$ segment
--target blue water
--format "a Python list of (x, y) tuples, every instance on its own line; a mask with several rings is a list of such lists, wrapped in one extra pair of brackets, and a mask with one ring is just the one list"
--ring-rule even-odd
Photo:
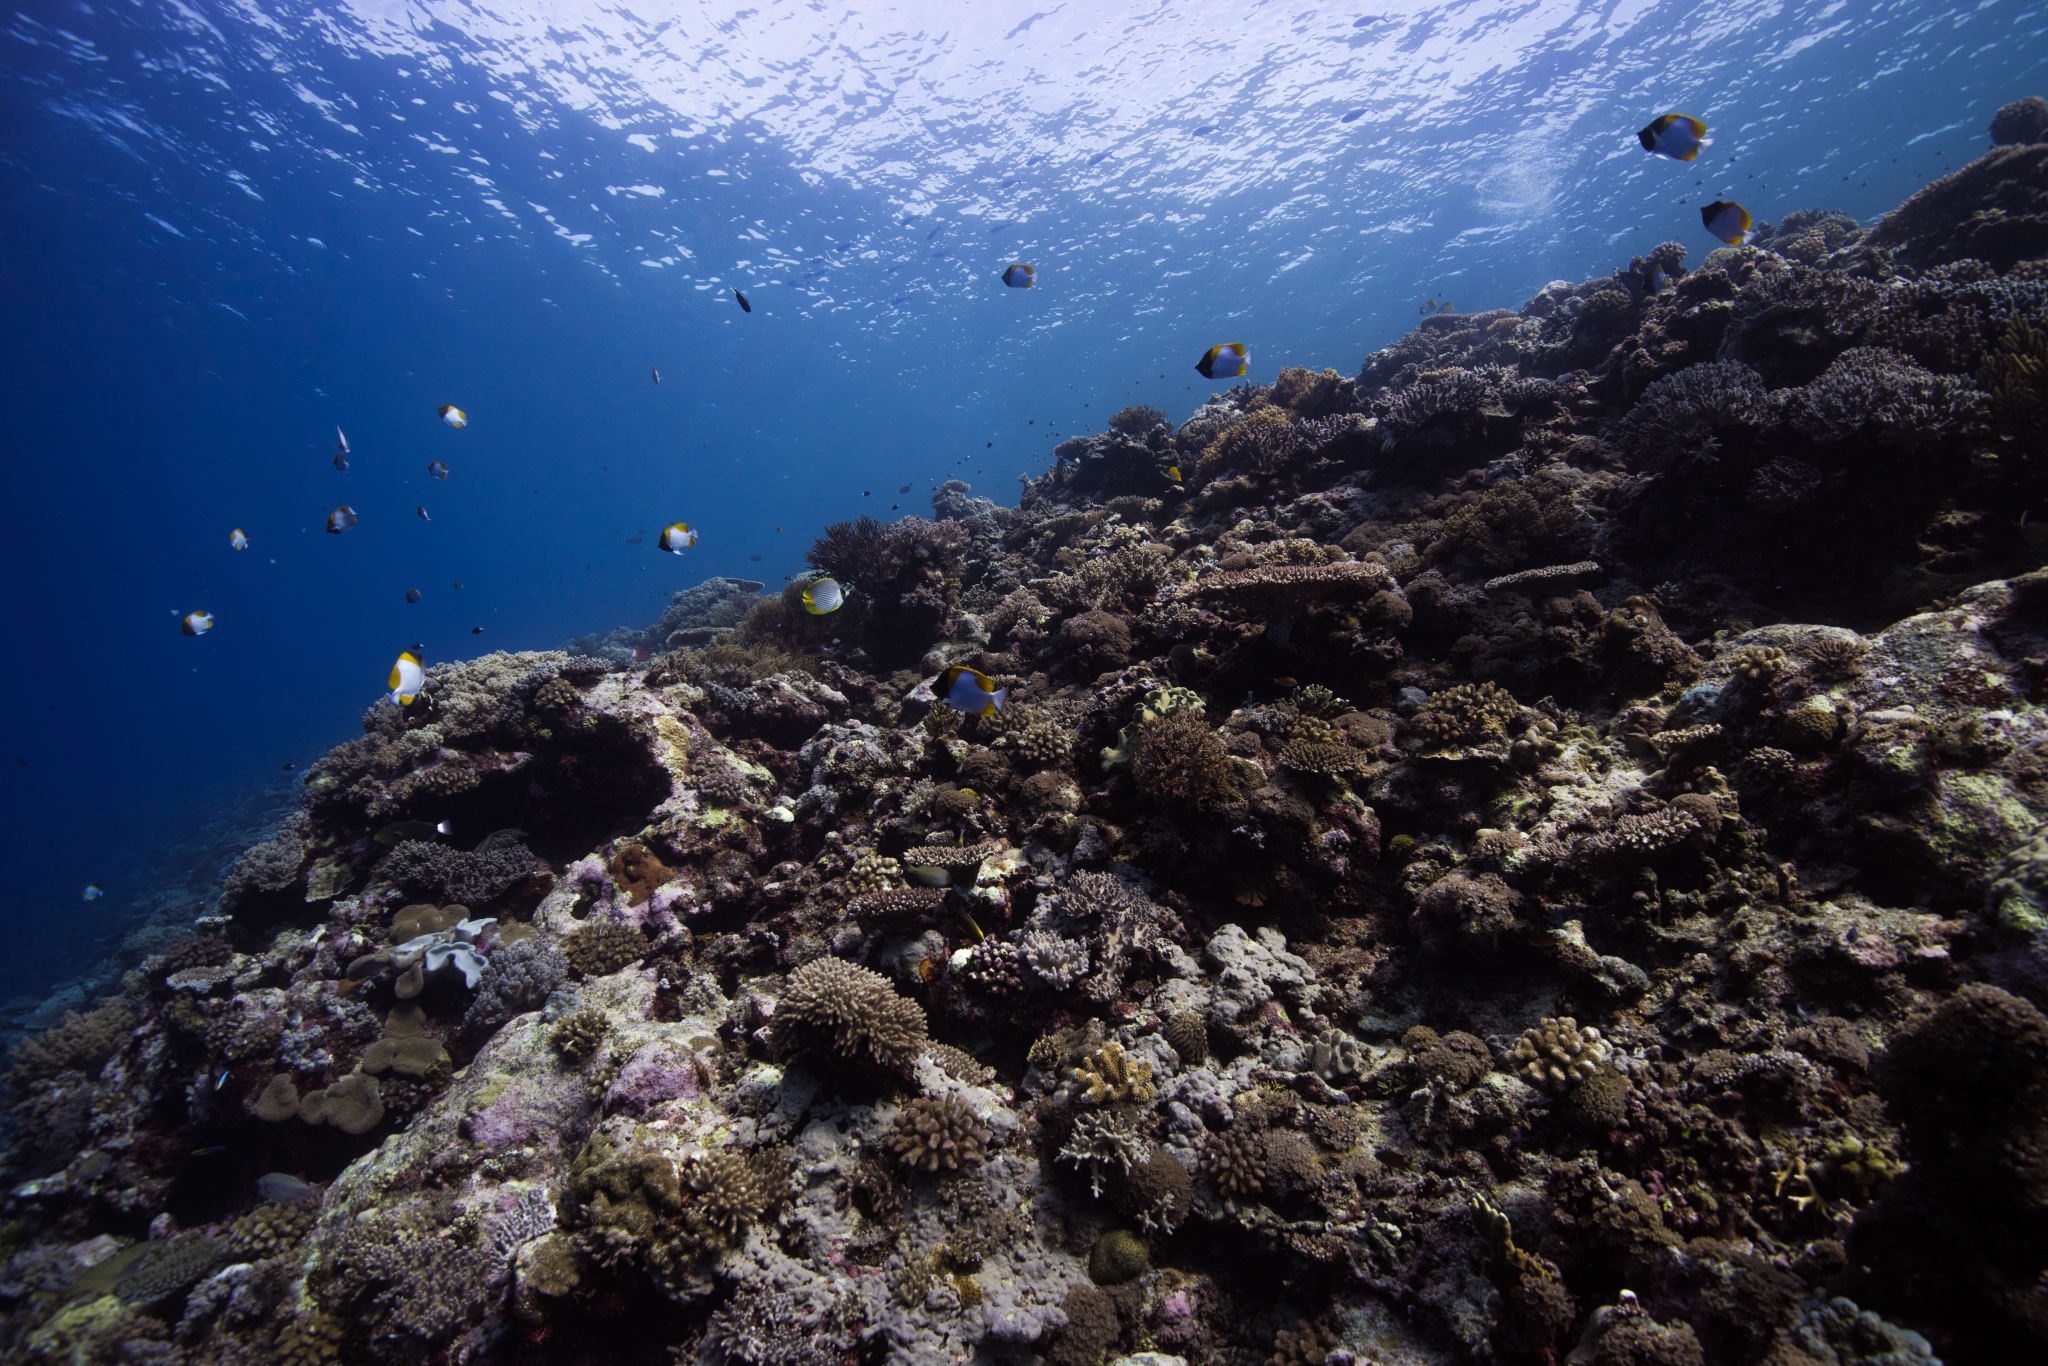
[[(429, 662), (653, 621), (670, 591), (718, 573), (780, 583), (827, 520), (924, 512), (934, 483), (957, 476), (1006, 504), (1057, 442), (1138, 401), (1182, 417), (1212, 389), (1190, 366), (1215, 341), (1250, 342), (1256, 379), (1292, 363), (1352, 370), (1440, 298), (1465, 311), (1516, 305), (1551, 279), (1598, 276), (1668, 237), (1707, 252), (1697, 206), (1726, 196), (1769, 221), (1796, 207), (1835, 207), (1866, 221), (1980, 151), (1997, 105), (2048, 88), (2048, 7), (2033, 3), (1280, 3), (578, 4), (31, 3), (0, 21), (0, 383), (9, 618), (0, 799), (8, 852), (0, 1000), (106, 964), (107, 939), (150, 912), (188, 918), (233, 850), (275, 817), (299, 768), (354, 730), (401, 646), (423, 643)], [(1705, 117), (1716, 141), (1692, 166), (1647, 157), (1632, 132), (1668, 108)], [(652, 537), (676, 518), (702, 529), (683, 557), (655, 554)], [(1037, 265), (1039, 289), (1007, 290), (996, 277), (1014, 259)], [(325, 512), (346, 501), (361, 521), (342, 537), (322, 534)], [(211, 611), (215, 630), (184, 639), (176, 615)], [(348, 474), (329, 463), (337, 424), (354, 447)], [(437, 405), (467, 410), (466, 430), (441, 425)]]

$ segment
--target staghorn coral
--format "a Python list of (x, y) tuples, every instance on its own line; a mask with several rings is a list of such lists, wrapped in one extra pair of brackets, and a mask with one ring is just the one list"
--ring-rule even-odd
[(1058, 1160), (1087, 1170), (1092, 1193), (1097, 1199), (1102, 1196), (1105, 1183), (1114, 1176), (1128, 1173), (1148, 1160), (1152, 1150), (1151, 1144), (1127, 1117), (1111, 1111), (1084, 1111), (1076, 1115), (1067, 1139), (1057, 1154)]
[(831, 1050), (846, 1059), (866, 1058), (885, 1069), (904, 1070), (917, 1058), (927, 1040), (923, 1008), (896, 993), (885, 977), (834, 957), (814, 959), (793, 972), (777, 1005), (772, 1033), (779, 1048), (795, 1049), (821, 1036), (829, 1036)]
[(1091, 1104), (1128, 1101), (1140, 1104), (1149, 1103), (1156, 1092), (1150, 1083), (1152, 1063), (1130, 1057), (1120, 1045), (1111, 1041), (1072, 1070), (1071, 1079), (1081, 1098)]
[(566, 966), (577, 975), (585, 977), (608, 976), (647, 954), (647, 940), (639, 929), (620, 921), (590, 921), (563, 938), (561, 949)]
[(915, 1171), (958, 1170), (981, 1161), (990, 1131), (962, 1101), (949, 1097), (917, 1097), (905, 1105), (887, 1142), (901, 1163)]
[(1533, 1084), (1551, 1092), (1562, 1092), (1599, 1073), (1612, 1055), (1612, 1049), (1594, 1027), (1580, 1028), (1572, 1017), (1546, 1018), (1520, 1036), (1506, 1056), (1506, 1062)]

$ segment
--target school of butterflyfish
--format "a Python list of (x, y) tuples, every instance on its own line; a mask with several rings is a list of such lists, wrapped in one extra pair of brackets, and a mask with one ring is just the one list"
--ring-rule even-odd
[[(1685, 113), (1671, 112), (1658, 116), (1635, 134), (1645, 152), (1681, 163), (1692, 163), (1710, 142), (1706, 122)], [(992, 716), (1004, 707), (1007, 695), (986, 675), (965, 665), (945, 669), (929, 684), (932, 698), (968, 715)], [(1718, 199), (1699, 210), (1704, 231), (1731, 247), (1745, 245), (1754, 233), (1754, 220), (1743, 204)], [(411, 707), (425, 696), (424, 646), (416, 644), (400, 652), (387, 679), (389, 701), (400, 707)], [(1223, 342), (1207, 347), (1193, 367), (1206, 379), (1235, 379), (1249, 375), (1251, 346), (1243, 342)], [(822, 574), (805, 580), (800, 595), (804, 610), (822, 617), (839, 610), (848, 601), (846, 587)], [(697, 544), (699, 531), (684, 520), (669, 524), (656, 540), (656, 550), (678, 555)], [(1036, 289), (1038, 268), (1029, 262), (1011, 262), (998, 273), (1002, 284), (1013, 289)], [(174, 612), (183, 635), (196, 637), (213, 629), (214, 617), (206, 611)], [(354, 508), (340, 503), (327, 514), (325, 531), (339, 536), (358, 522)], [(460, 406), (438, 405), (439, 420), (454, 430), (467, 427), (470, 417)], [(347, 474), (352, 447), (338, 425), (333, 463), (336, 470)], [(1179, 468), (1169, 464), (1162, 473), (1170, 492), (1185, 493)], [(438, 481), (449, 479), (449, 465), (437, 458), (427, 465), (427, 474)], [(1418, 310), (1425, 315), (1452, 311), (1451, 303), (1432, 298)], [(227, 537), (233, 550), (247, 550), (251, 541), (240, 527)], [(733, 287), (733, 300), (745, 314), (754, 312), (747, 295)], [(417, 587), (406, 590), (405, 601), (417, 604), (424, 596)], [(446, 823), (420, 832), (418, 838), (447, 833)], [(1194, 511), (1193, 501), (1180, 501), (1173, 510), (1184, 515)], [(420, 521), (431, 521), (423, 504), (414, 509)], [(653, 383), (660, 384), (659, 368), (649, 365)], [(89, 887), (88, 898), (98, 894), (98, 887)], [(640, 544), (643, 538), (635, 536), (627, 544)], [(397, 838), (398, 826), (387, 828)]]

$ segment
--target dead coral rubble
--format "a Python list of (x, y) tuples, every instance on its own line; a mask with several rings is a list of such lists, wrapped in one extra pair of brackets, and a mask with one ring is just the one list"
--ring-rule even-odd
[[(925, 518), (835, 522), (809, 553), (849, 594), (827, 619), (743, 579), (687, 590), (650, 627), (435, 667), (412, 706), (382, 704), (306, 776), (303, 807), (234, 865), (202, 937), (140, 939), (114, 995), (53, 1006), (11, 1050), (8, 1209), (0, 1233), (0, 1354), (34, 1361), (547, 1362), (598, 1342), (622, 1361), (1095, 1363), (1144, 1350), (1206, 1366), (1257, 1361), (1958, 1362), (2040, 1359), (2048, 982), (2048, 541), (2036, 525), (2048, 281), (2039, 109), (2002, 109), (1999, 147), (1866, 229), (1836, 213), (1795, 212), (1691, 266), (1673, 243), (1505, 310), (1433, 315), (1346, 377), (1305, 367), (1213, 396), (1179, 425), (1143, 409), (1063, 445), (1010, 509), (949, 481)], [(931, 687), (954, 664), (1009, 690), (997, 715), (956, 712)], [(383, 845), (369, 835), (414, 819), (492, 835)]]

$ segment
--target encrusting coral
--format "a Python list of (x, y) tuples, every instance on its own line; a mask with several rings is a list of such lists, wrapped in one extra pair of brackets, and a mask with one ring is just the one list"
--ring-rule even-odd
[[(1692, 265), (1668, 243), (1507, 308), (1432, 314), (1348, 373), (1296, 366), (1173, 415), (1135, 408), (1060, 446), (1007, 507), (947, 480), (924, 518), (833, 522), (809, 555), (848, 595), (825, 617), (750, 580), (715, 580), (667, 599), (658, 620), (536, 652), (436, 663), (412, 705), (382, 702), (306, 776), (301, 806), (234, 864), (196, 927), (161, 916), (19, 1027), (9, 1055), (9, 1221), (0, 1224), (0, 1356), (142, 1363), (536, 1361), (597, 1342), (622, 1360), (1101, 1362), (1123, 1352), (1184, 1359), (1766, 1363), (2039, 1358), (2048, 864), (2048, 601), (2034, 421), (2048, 294), (2048, 126), (2024, 101), (1998, 115), (2008, 141), (1866, 228), (1837, 213), (1796, 211)], [(954, 664), (1007, 690), (995, 715), (962, 714), (932, 694)], [(385, 845), (375, 835), (444, 822), (460, 837)]]

